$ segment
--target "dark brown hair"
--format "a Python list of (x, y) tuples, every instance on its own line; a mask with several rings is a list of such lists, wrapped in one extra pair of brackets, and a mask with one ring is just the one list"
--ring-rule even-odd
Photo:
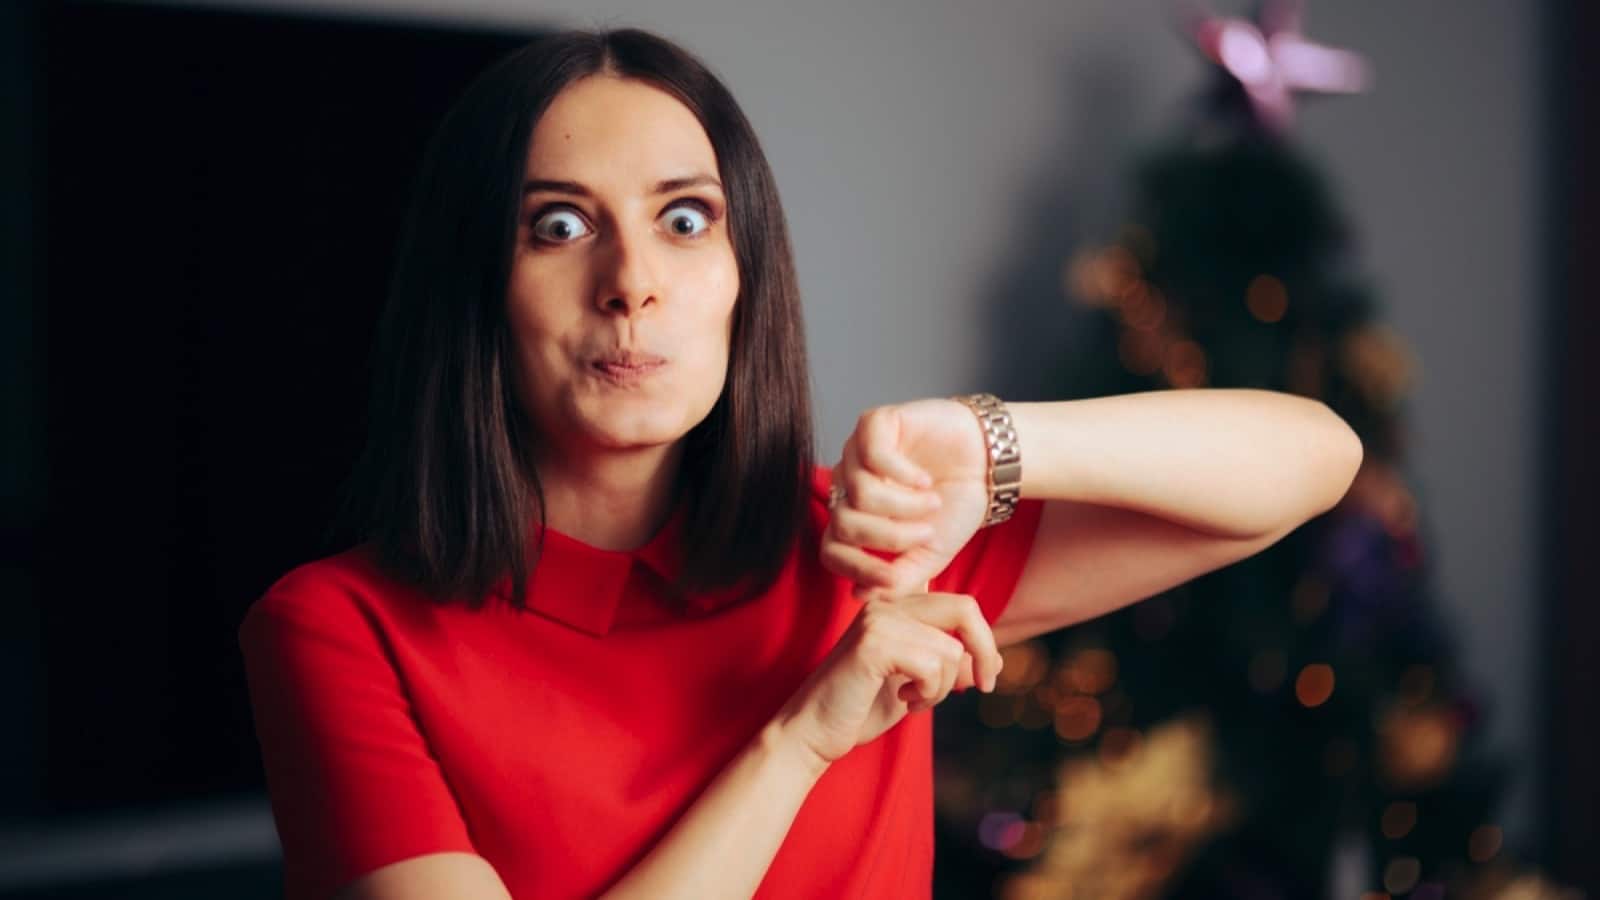
[(438, 599), (479, 607), (501, 579), (510, 576), (510, 603), (520, 609), (544, 527), (543, 493), (529, 453), (533, 435), (516, 404), (514, 354), (505, 308), (528, 147), (534, 125), (558, 92), (581, 77), (604, 73), (643, 80), (674, 95), (693, 112), (709, 136), (719, 167), (741, 287), (733, 314), (728, 378), (712, 412), (687, 435), (676, 491), (685, 508), (682, 590), (707, 590), (743, 585), (753, 592), (770, 584), (796, 539), (805, 511), (814, 456), (807, 366), (796, 275), (776, 185), (753, 130), (724, 85), (693, 55), (659, 36), (636, 29), (554, 32), (511, 52), (477, 77), (447, 114), (430, 140), (414, 185), (375, 345), (368, 444), (347, 487), (340, 527), (373, 544), (383, 567)]

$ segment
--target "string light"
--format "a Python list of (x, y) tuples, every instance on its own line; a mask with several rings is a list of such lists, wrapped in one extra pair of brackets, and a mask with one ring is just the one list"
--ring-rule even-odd
[(1206, 384), (1208, 360), (1203, 349), (1196, 341), (1186, 339), (1173, 342), (1168, 345), (1162, 368), (1165, 378), (1172, 387), (1181, 389), (1202, 387)]
[(989, 812), (981, 818), (978, 827), (979, 842), (984, 846), (996, 850), (1004, 850), (1015, 844), (1021, 839), (1024, 826), (1023, 818), (1015, 812), (1007, 811)]
[(1082, 304), (1091, 307), (1108, 307), (1117, 303), (1128, 289), (1142, 279), (1139, 262), (1126, 246), (1114, 244), (1106, 248), (1084, 250), (1075, 254), (1063, 269), (1063, 279), (1065, 290)]
[(1166, 315), (1166, 302), (1164, 296), (1145, 282), (1141, 281), (1132, 284), (1122, 298), (1119, 310), (1123, 321), (1129, 327), (1144, 331), (1155, 331), (1163, 322)]
[(1129, 248), (1117, 242), (1106, 248), (1102, 255), (1099, 272), (1100, 286), (1103, 293), (1115, 300), (1119, 300), (1138, 284), (1142, 283), (1144, 274), (1138, 260)]
[(1396, 706), (1389, 709), (1379, 721), (1378, 732), (1383, 773), (1389, 785), (1408, 790), (1417, 790), (1432, 786), (1447, 776), (1454, 764), (1458, 741), (1460, 724), (1452, 710), (1442, 707), (1413, 708)]
[(1283, 282), (1270, 274), (1262, 274), (1253, 279), (1247, 288), (1246, 295), (1246, 305), (1251, 314), (1260, 321), (1267, 323), (1276, 323), (1284, 317), (1287, 306), (1287, 293)]
[(1102, 719), (1102, 712), (1098, 700), (1092, 696), (1075, 695), (1065, 699), (1056, 707), (1054, 720), (1056, 732), (1061, 739), (1068, 742), (1080, 742), (1090, 737), (1099, 729)]
[(1086, 648), (1072, 655), (1066, 668), (1067, 680), (1073, 689), (1085, 694), (1098, 695), (1106, 692), (1115, 684), (1118, 670), (1116, 657), (1111, 651), (1101, 648)]
[(1302, 705), (1308, 708), (1315, 708), (1326, 702), (1332, 696), (1335, 681), (1333, 669), (1326, 663), (1314, 663), (1306, 666), (1301, 670), (1296, 680), (1296, 697)]
[(1109, 298), (1101, 296), (1096, 273), (1098, 250), (1079, 250), (1063, 265), (1061, 277), (1063, 290), (1066, 295), (1085, 307), (1101, 307), (1109, 305)]
[(996, 680), (996, 693), (1019, 694), (1029, 691), (1043, 678), (1049, 667), (1048, 653), (1039, 641), (1028, 641), (1020, 644), (1011, 645), (1001, 649), (1002, 668)]
[[(1202, 346), (1185, 335), (1174, 319), (1174, 307), (1162, 293), (1144, 278), (1143, 267), (1154, 257), (1154, 240), (1143, 226), (1131, 225), (1124, 230), (1124, 240), (1105, 248), (1079, 250), (1064, 264), (1061, 275), (1064, 291), (1082, 305), (1094, 308), (1115, 308), (1123, 325), (1117, 349), (1120, 364), (1132, 374), (1149, 377), (1159, 374), (1173, 388), (1196, 388), (1208, 384), (1209, 362)], [(1146, 259), (1143, 265), (1134, 250)]]

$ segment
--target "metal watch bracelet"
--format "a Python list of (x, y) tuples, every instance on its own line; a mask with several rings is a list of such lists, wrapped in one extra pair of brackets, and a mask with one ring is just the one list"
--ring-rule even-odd
[(973, 411), (979, 421), (985, 442), (988, 458), (987, 478), (989, 491), (989, 507), (981, 527), (986, 527), (1006, 521), (1014, 512), (1020, 496), (1021, 474), (1020, 448), (1012, 417), (1003, 402), (993, 394), (980, 393), (953, 397)]

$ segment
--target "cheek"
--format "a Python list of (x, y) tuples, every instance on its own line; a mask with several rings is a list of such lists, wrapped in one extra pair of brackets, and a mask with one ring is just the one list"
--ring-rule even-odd
[(739, 294), (740, 281), (736, 263), (730, 247), (725, 256), (719, 259), (717, 265), (705, 268), (700, 271), (699, 285), (696, 291), (696, 318), (700, 333), (717, 336), (718, 345), (725, 355), (731, 337), (734, 308)]
[(675, 348), (684, 365), (674, 390), (681, 391), (684, 398), (694, 397), (693, 405), (714, 401), (720, 393), (727, 374), (732, 326), (732, 313), (739, 290), (739, 280), (730, 249), (727, 254), (684, 259), (669, 276), (675, 292), (672, 314), (664, 316), (662, 336), (671, 335), (664, 345)]
[(540, 394), (549, 394), (566, 375), (566, 360), (571, 356), (567, 344), (574, 331), (574, 324), (564, 304), (557, 303), (546, 291), (513, 290), (508, 300), (507, 317), (512, 353), (522, 388)]
[(554, 335), (559, 334), (559, 324), (552, 321), (535, 306), (525, 305), (521, 302), (515, 302), (508, 310), (509, 329), (514, 353), (520, 365), (544, 368), (553, 353), (556, 342)]
[(508, 312), (521, 331), (549, 334), (570, 330), (574, 321), (581, 317), (580, 303), (575, 302), (590, 279), (588, 274), (577, 261), (522, 252), (518, 256), (510, 274), (508, 293)]

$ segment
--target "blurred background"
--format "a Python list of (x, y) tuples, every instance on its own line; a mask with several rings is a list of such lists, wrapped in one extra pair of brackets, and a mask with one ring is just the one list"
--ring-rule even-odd
[(1600, 633), (1595, 556), (1597, 317), (1582, 286), (1600, 278), (1600, 198), (1594, 173), (1600, 13), (1580, 1), (1426, 0), (1181, 7), (1154, 1), (817, 4), (366, 0), (157, 3), (28, 1), (0, 8), (0, 735), (0, 898), (277, 897), (283, 888), (234, 634), (246, 606), (292, 565), (338, 550), (321, 536), (362, 435), (366, 354), (410, 177), (432, 126), (476, 71), (543, 29), (637, 24), (682, 42), (725, 78), (759, 132), (786, 202), (804, 294), (824, 460), (831, 461), (862, 407), (982, 388), (1019, 401), (1199, 387), (1264, 387), (1322, 398), (1363, 434), (1368, 460), (1345, 502), (1265, 553), (1105, 618), (1009, 650), (1002, 691), (951, 699), (938, 715), (938, 890), (940, 897), (1525, 898), (1600, 896), (1600, 678), (1589, 647)]

